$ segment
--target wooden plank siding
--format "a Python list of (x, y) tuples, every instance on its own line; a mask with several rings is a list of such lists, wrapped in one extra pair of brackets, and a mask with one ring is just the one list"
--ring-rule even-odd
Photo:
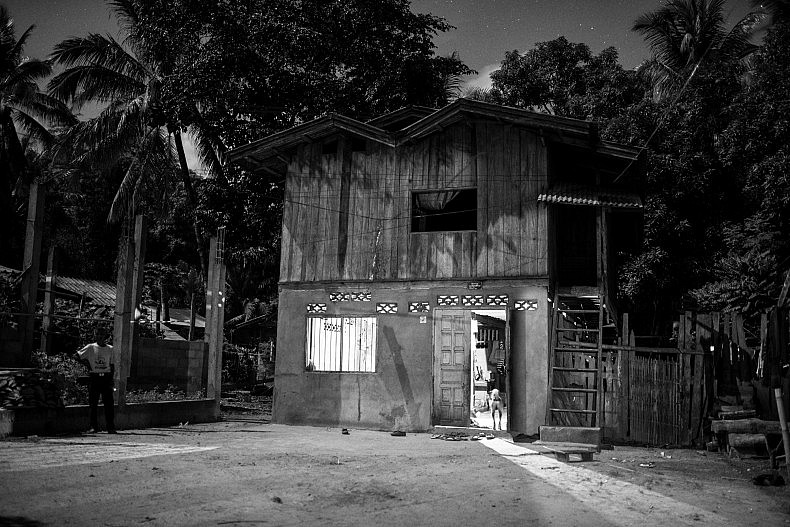
[[(528, 276), (542, 277), (547, 275), (547, 232), (546, 207), (536, 201), (538, 192), (546, 187), (546, 149), (533, 130), (485, 120), (454, 124), (412, 143), (391, 147), (367, 139), (364, 151), (352, 151), (352, 137), (337, 135), (337, 151), (329, 153), (322, 145), (332, 140), (304, 144), (296, 148), (288, 167), (283, 214), (281, 282), (322, 281), (463, 279)], [(419, 190), (477, 189), (477, 231), (411, 232), (412, 193)]]

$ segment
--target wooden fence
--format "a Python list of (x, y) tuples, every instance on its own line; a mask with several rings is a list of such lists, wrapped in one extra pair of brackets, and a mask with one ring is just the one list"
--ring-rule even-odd
[(628, 329), (627, 315), (625, 315), (623, 333), (630, 336), (618, 345), (604, 344), (602, 356), (603, 408), (601, 427), (605, 439), (653, 445), (686, 445), (701, 444), (705, 437), (706, 418), (711, 415), (716, 397), (733, 397), (733, 403), (749, 396), (740, 391), (750, 367), (747, 363), (751, 360), (741, 317), (726, 314), (685, 312), (680, 318), (677, 335), (673, 339), (675, 347), (638, 347)]

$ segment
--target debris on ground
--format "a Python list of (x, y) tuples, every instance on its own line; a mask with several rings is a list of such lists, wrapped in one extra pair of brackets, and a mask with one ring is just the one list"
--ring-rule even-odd
[(764, 486), (784, 486), (785, 482), (784, 478), (780, 474), (774, 473), (765, 473), (753, 477), (752, 481), (755, 485)]

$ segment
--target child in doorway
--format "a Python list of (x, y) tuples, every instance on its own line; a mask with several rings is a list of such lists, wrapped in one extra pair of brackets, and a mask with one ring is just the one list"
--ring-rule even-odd
[(496, 430), (497, 428), (497, 423), (496, 412), (499, 411), (499, 417), (498, 421), (499, 425), (499, 430), (502, 430), (502, 400), (499, 389), (493, 388), (490, 393), (490, 405), (493, 424), (493, 429)]

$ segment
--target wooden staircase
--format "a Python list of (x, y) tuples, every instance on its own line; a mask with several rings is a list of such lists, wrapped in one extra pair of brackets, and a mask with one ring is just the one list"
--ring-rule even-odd
[(573, 427), (602, 427), (602, 403), (603, 399), (602, 366), (602, 350), (605, 315), (605, 306), (602, 297), (582, 297), (559, 294), (555, 296), (553, 307), (551, 352), (548, 419), (549, 425)]

